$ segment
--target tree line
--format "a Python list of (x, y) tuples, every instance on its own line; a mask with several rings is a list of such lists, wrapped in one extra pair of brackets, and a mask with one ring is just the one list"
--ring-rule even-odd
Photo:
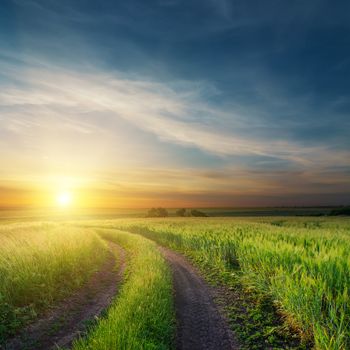
[[(182, 217), (206, 217), (209, 216), (205, 213), (199, 210), (195, 209), (189, 209), (181, 208), (176, 210), (175, 215), (175, 216)], [(146, 217), (167, 217), (169, 216), (169, 212), (165, 208), (159, 207), (157, 208), (153, 208), (149, 209), (146, 215)]]

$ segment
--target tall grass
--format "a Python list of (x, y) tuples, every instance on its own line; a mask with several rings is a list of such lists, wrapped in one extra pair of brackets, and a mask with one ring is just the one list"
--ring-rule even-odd
[(243, 273), (245, 283), (272, 298), (293, 326), (298, 327), (304, 337), (313, 337), (317, 349), (337, 350), (350, 349), (350, 301), (349, 297), (350, 275), (350, 246), (349, 223), (338, 225), (335, 220), (332, 225), (327, 222), (324, 229), (322, 222), (312, 219), (312, 228), (308, 227), (307, 220), (294, 222), (290, 219), (285, 226), (275, 225), (273, 220), (257, 223), (242, 220), (218, 219), (169, 219), (165, 220), (151, 220), (117, 221), (107, 224), (138, 232), (165, 245), (197, 256), (200, 260), (229, 272), (238, 264)]
[(75, 228), (66, 225), (44, 224), (17, 224), (13, 225), (4, 225), (0, 227), (0, 340), (14, 332), (26, 319), (35, 317), (36, 313), (65, 296), (78, 287), (99, 267), (106, 255), (107, 247), (100, 237), (91, 230)]
[(172, 288), (171, 277), (169, 269), (154, 243), (140, 236), (120, 231), (105, 230), (100, 232), (104, 238), (113, 241), (127, 249), (130, 256), (126, 281), (119, 295), (110, 308), (106, 317), (101, 320), (85, 339), (78, 340), (73, 346), (74, 350), (104, 350), (111, 349), (126, 350), (157, 349), (171, 349), (174, 326), (174, 314), (172, 298)]

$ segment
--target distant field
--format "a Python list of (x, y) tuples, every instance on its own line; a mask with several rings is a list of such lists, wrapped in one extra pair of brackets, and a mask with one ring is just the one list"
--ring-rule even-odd
[[(226, 290), (221, 303), (226, 304), (227, 317), (242, 349), (319, 349), (344, 350), (350, 348), (350, 301), (349, 297), (350, 275), (350, 219), (329, 217), (255, 216), (249, 217), (223, 218), (168, 218), (162, 219), (128, 218), (93, 220), (73, 220), (57, 223), (33, 222), (12, 217), (0, 223), (0, 341), (4, 341), (27, 324), (40, 317), (41, 313), (81, 286), (88, 279), (92, 272), (98, 270), (105, 259), (108, 241), (113, 241), (125, 249), (127, 256), (127, 272), (120, 295), (115, 298), (107, 314), (90, 327), (86, 338), (75, 341), (74, 349), (114, 348), (144, 349), (171, 349), (175, 330), (170, 274), (166, 262), (156, 248), (157, 244), (182, 253), (199, 269), (208, 282)], [(139, 305), (138, 317), (134, 313), (135, 305)]]
[[(98, 219), (131, 218), (138, 218), (145, 217), (148, 210), (147, 208), (129, 209), (108, 208), (100, 209), (91, 208), (89, 209), (81, 209), (67, 212), (64, 210), (58, 210), (55, 208), (51, 210), (43, 209), (22, 209), (0, 208), (0, 221), (12, 221), (20, 219), (21, 221), (46, 220), (71, 220), (73, 216), (75, 220)], [(244, 217), (277, 216), (317, 216), (326, 215), (332, 211), (335, 207), (311, 207), (299, 208), (277, 207), (275, 208), (272, 207), (268, 208), (197, 208), (211, 217)], [(169, 216), (175, 216), (177, 208), (167, 208)]]

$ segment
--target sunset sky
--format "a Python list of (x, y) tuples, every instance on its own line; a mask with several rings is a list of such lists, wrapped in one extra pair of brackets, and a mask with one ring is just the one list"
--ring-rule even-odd
[(53, 206), (58, 193), (69, 191), (78, 207), (146, 207), (155, 206), (178, 207), (325, 205), (350, 204), (350, 1), (297, 0), (293, 1), (201, 0), (56, 1), (52, 0), (1, 0), (0, 9), (0, 207), (40, 207)]

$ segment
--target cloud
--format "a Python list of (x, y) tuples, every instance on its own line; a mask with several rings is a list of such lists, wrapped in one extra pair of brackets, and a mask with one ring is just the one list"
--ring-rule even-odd
[(263, 4), (256, 0), (251, 7), (243, 1), (216, 0), (194, 1), (153, 0), (149, 5), (142, 1), (122, 2), (106, 2), (97, 8), (88, 2), (77, 4), (68, 1), (14, 0), (11, 13), (4, 12), (0, 61), (0, 159), (5, 166), (0, 169), (0, 184), (8, 179), (41, 184), (50, 176), (70, 176), (94, 178), (109, 190), (136, 197), (139, 192), (150, 198), (171, 197), (188, 198), (229, 203), (232, 197), (246, 195), (262, 197), (291, 195), (348, 193), (350, 158), (347, 67), (346, 48), (338, 31), (348, 31), (348, 13), (341, 6), (328, 9), (324, 1), (294, 2), (287, 5), (271, 0)]
[[(3, 181), (0, 190), (2, 198), (10, 198), (14, 203), (27, 195), (26, 203), (30, 204), (34, 195), (44, 195), (56, 190), (65, 180), (65, 188), (71, 188), (77, 197), (81, 199), (79, 206), (117, 206), (146, 207), (158, 205), (175, 206), (219, 206), (294, 205), (333, 205), (346, 204), (350, 198), (350, 186), (346, 176), (341, 169), (330, 170), (320, 169), (305, 172), (301, 171), (253, 171), (248, 168), (227, 167), (219, 170), (173, 169), (150, 168), (119, 169), (107, 172), (103, 171), (89, 174), (89, 178), (84, 179), (83, 177), (62, 179), (55, 176), (50, 177), (46, 174), (35, 178), (20, 178)], [(52, 196), (47, 199), (50, 202)]]
[(151, 133), (164, 142), (195, 148), (221, 157), (236, 156), (251, 156), (270, 157), (285, 160), (304, 166), (309, 166), (320, 161), (347, 165), (346, 151), (334, 152), (326, 146), (304, 146), (276, 135), (272, 138), (256, 135), (251, 119), (232, 110), (225, 110), (204, 101), (208, 92), (217, 91), (204, 82), (171, 82), (167, 84), (138, 78), (129, 78), (119, 72), (109, 73), (95, 69), (85, 72), (73, 71), (62, 68), (37, 65), (23, 71), (4, 70), (8, 78), (8, 83), (3, 84), (0, 92), (1, 126), (0, 133), (12, 133), (24, 136), (29, 135), (38, 130), (68, 130), (74, 134), (113, 133), (113, 128), (117, 128), (116, 120), (122, 120), (147, 133)]

